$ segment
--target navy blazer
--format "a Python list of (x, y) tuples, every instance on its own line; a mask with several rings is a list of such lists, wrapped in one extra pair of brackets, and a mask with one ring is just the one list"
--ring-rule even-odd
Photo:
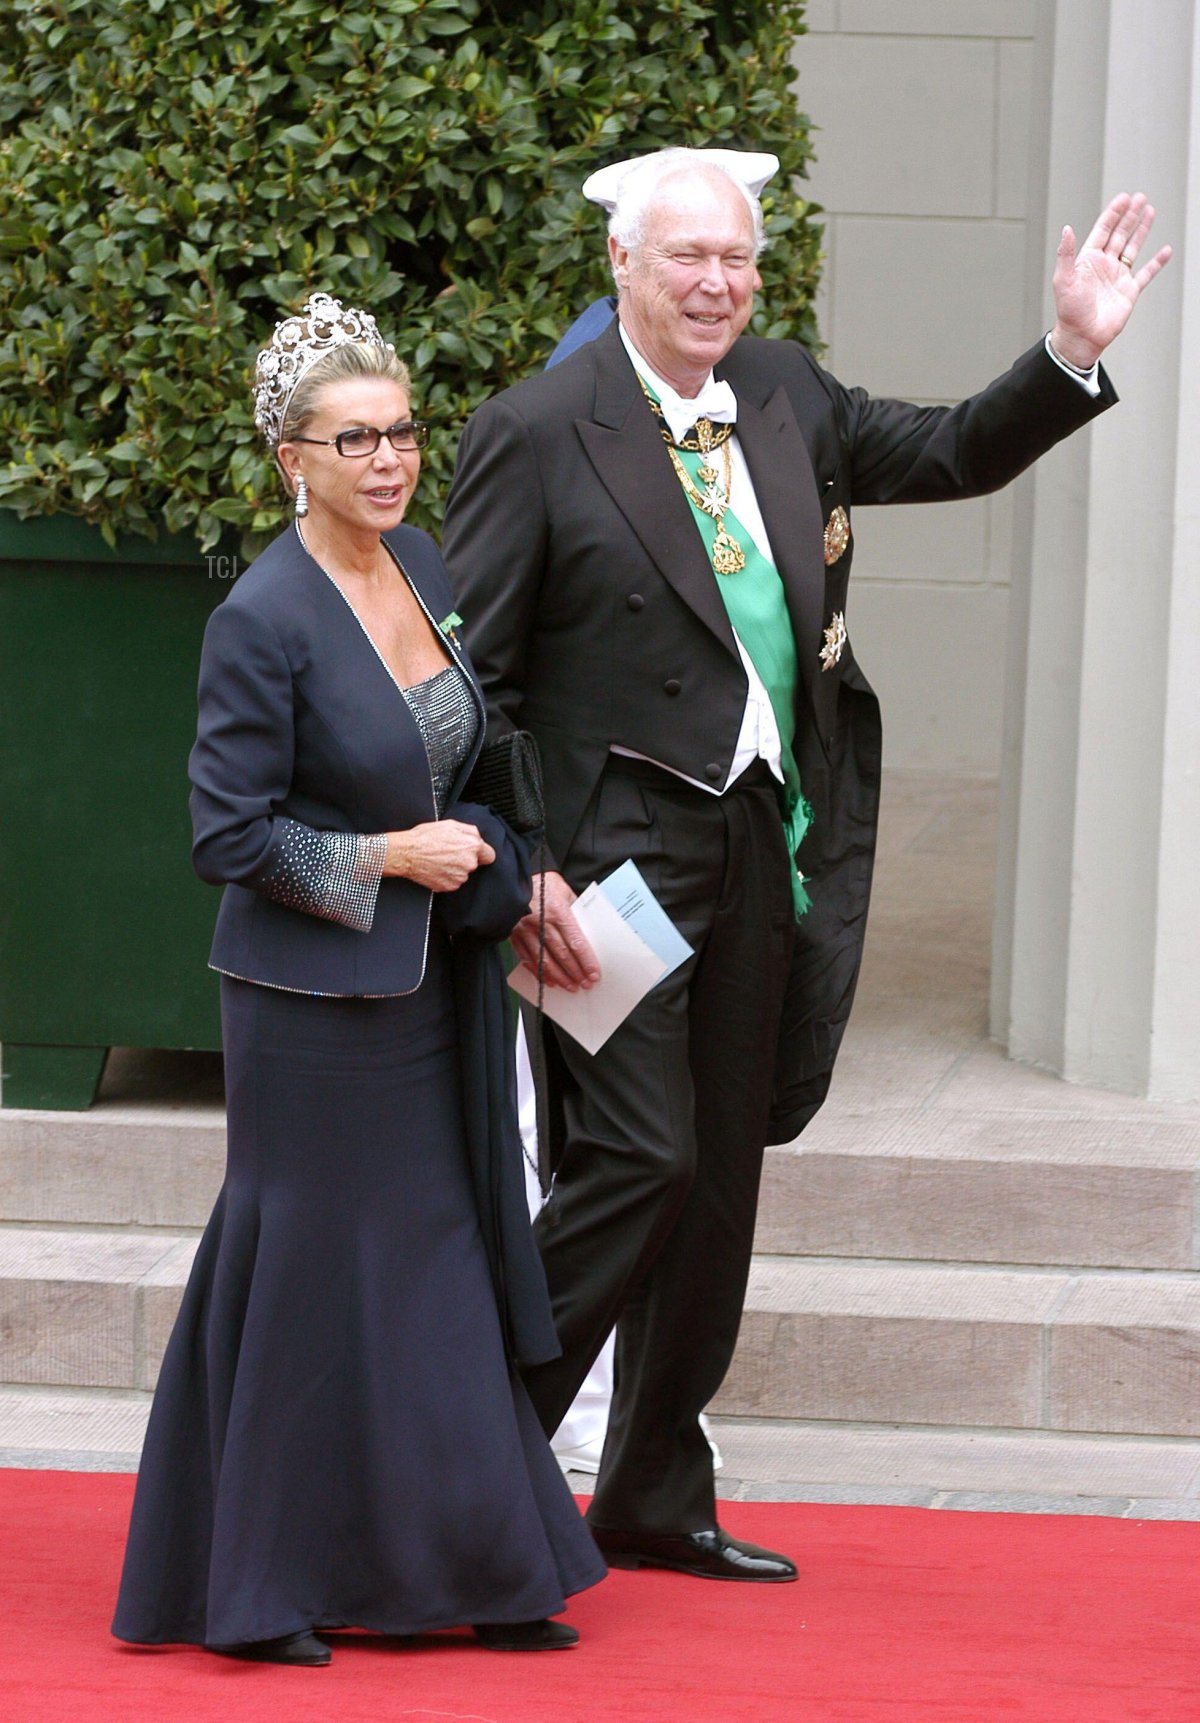
[[(200, 670), (198, 735), (189, 760), (195, 868), (204, 880), (225, 885), (210, 957), (212, 968), (247, 980), (310, 993), (379, 996), (411, 992), (423, 979), (434, 893), (407, 878), (379, 878), (382, 845), (364, 845), (364, 836), (408, 828), (438, 818), (424, 741), (407, 702), (340, 590), (289, 527), (247, 569), (207, 623)], [(498, 856), (456, 892), (435, 894), (449, 931), (502, 939), (529, 906), (527, 857), (508, 829), (487, 810), (470, 804), (454, 805), (483, 742), (485, 716), (482, 696), (461, 644), (443, 629), (446, 648), (467, 676), (481, 718), (475, 741), (453, 785), (447, 812), (477, 825)], [(404, 525), (385, 535), (433, 628), (450, 616), (454, 601), (440, 553), (428, 535)]]
[(574, 321), (560, 340), (548, 359), (545, 368), (549, 370), (569, 357), (580, 348), (598, 337), (614, 319), (617, 309), (617, 298), (611, 295), (590, 303)]

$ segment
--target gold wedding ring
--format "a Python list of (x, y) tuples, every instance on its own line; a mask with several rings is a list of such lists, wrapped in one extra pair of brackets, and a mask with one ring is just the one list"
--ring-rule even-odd
[(1123, 250), (1119, 258), (1120, 263), (1131, 269), (1135, 260), (1135, 255)]

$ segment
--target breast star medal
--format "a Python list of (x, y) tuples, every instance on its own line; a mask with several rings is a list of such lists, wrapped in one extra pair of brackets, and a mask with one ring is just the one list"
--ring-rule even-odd
[(848, 640), (844, 613), (838, 612), (833, 614), (830, 625), (824, 631), (824, 644), (819, 655), (823, 672), (833, 668), (838, 664)]
[(850, 524), (848, 515), (844, 507), (838, 505), (833, 510), (824, 530), (824, 562), (828, 567), (838, 561), (846, 549), (850, 539)]

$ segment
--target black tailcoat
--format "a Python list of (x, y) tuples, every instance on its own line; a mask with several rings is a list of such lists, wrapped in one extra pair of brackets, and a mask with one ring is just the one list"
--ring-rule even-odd
[[(549, 848), (565, 856), (613, 743), (705, 782), (726, 781), (748, 689), (717, 580), (615, 324), (560, 365), (499, 394), (473, 414), (463, 437), (445, 524), (444, 550), (494, 731), (525, 726), (537, 736), (544, 760)], [(859, 970), (875, 846), (881, 747), (878, 703), (849, 643), (831, 668), (821, 666), (824, 631), (846, 610), (854, 543), (827, 565), (822, 534), (834, 509), (975, 497), (1001, 488), (1050, 447), (1116, 401), (1106, 376), (1095, 398), (1036, 346), (984, 390), (951, 409), (877, 398), (840, 384), (795, 343), (743, 337), (716, 368), (738, 399), (737, 431), (786, 594), (798, 655), (796, 755), (814, 818), (798, 858), (814, 904), (800, 925), (780, 1033), (770, 1141), (794, 1139), (824, 1100)], [(935, 667), (941, 643), (929, 641), (928, 664)]]

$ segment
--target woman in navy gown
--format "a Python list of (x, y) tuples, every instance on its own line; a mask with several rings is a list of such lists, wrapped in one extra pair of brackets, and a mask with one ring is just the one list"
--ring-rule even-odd
[(228, 1167), (161, 1370), (138, 1482), (113, 1633), (135, 1643), (189, 1642), (262, 1660), (317, 1666), (331, 1655), (314, 1631), (352, 1625), (401, 1636), (466, 1623), (492, 1649), (549, 1649), (574, 1643), (575, 1630), (550, 1618), (606, 1572), (513, 1369), (558, 1353), (525, 1209), (506, 1043), (508, 1017), (495, 946), (529, 907), (529, 877), (522, 843), (488, 810), (458, 799), (482, 741), (483, 703), (459, 639), (444, 564), (429, 537), (400, 523), (417, 478), (426, 428), (411, 419), (409, 375), (367, 315), (316, 294), (259, 355), (255, 416), (296, 499), (296, 520), (246, 571), (208, 623), (200, 672), (198, 737), (190, 761), (195, 864), (202, 878), (225, 886), (210, 962), (220, 972), (228, 1111)]

